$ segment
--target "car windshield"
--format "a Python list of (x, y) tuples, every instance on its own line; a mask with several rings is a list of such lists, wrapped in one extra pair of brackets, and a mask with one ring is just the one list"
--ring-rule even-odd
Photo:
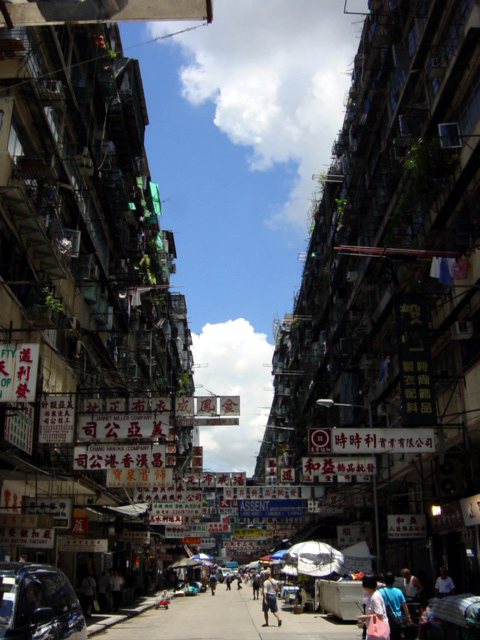
[(8, 627), (12, 618), (16, 587), (15, 577), (10, 574), (0, 573), (0, 635), (4, 635), (5, 628)]

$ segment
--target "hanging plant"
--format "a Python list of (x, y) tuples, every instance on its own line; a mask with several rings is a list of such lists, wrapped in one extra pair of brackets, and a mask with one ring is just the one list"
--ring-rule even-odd
[(42, 291), (44, 299), (44, 304), (49, 310), (54, 315), (62, 311), (62, 304), (59, 300), (54, 297), (48, 287), (45, 287)]

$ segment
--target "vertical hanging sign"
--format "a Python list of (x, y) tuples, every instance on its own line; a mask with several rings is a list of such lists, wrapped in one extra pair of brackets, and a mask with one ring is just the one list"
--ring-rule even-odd
[(6, 344), (2, 343), (0, 346), (0, 403), (7, 402), (34, 402), (36, 395), (37, 375), (39, 355), (39, 344)]
[(427, 310), (425, 300), (419, 295), (406, 295), (395, 295), (394, 308), (397, 335), (403, 424), (407, 426), (433, 426), (437, 423), (436, 411), (435, 392), (431, 359)]

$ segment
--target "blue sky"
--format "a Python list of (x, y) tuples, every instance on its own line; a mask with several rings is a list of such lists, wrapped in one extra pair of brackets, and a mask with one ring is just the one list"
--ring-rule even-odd
[(186, 295), (189, 323), (193, 335), (196, 372), (197, 394), (241, 394), (242, 411), (240, 427), (202, 428), (205, 467), (217, 471), (245, 470), (252, 473), (272, 398), (271, 360), (273, 353), (272, 326), (274, 319), (292, 311), (294, 295), (301, 282), (302, 262), (297, 258), (308, 244), (308, 218), (317, 186), (311, 175), (325, 170), (331, 161), (331, 146), (343, 121), (345, 96), (363, 18), (343, 13), (344, 0), (265, 0), (215, 1), (213, 24), (155, 43), (150, 40), (194, 26), (190, 23), (123, 23), (120, 28), (125, 55), (139, 59), (150, 123), (146, 133), (146, 146), (152, 179), (159, 184), (163, 213), (163, 228), (174, 231), (178, 258), (172, 289)]

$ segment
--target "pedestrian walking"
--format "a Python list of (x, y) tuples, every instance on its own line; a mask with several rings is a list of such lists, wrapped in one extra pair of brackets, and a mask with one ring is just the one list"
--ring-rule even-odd
[(124, 580), (119, 571), (114, 571), (113, 577), (111, 583), (111, 587), (113, 606), (114, 611), (118, 611), (120, 607), (122, 599), (122, 593), (124, 584)]
[(226, 585), (226, 590), (231, 590), (232, 576), (229, 574), (227, 574), (225, 579)]
[(279, 616), (277, 600), (278, 586), (277, 581), (272, 579), (269, 570), (266, 570), (262, 588), (263, 593), (262, 604), (262, 609), (264, 613), (265, 623), (261, 626), (268, 627), (269, 625), (269, 611), (277, 618), (278, 626), (282, 626), (282, 621)]
[(83, 604), (86, 619), (90, 617), (92, 612), (93, 603), (97, 596), (96, 591), (96, 581), (93, 574), (93, 570), (89, 570), (87, 576), (83, 580), (81, 584), (81, 588)]
[(209, 578), (209, 586), (211, 590), (212, 596), (216, 595), (215, 594), (216, 587), (217, 581), (216, 575), (213, 573), (212, 573)]
[(107, 611), (107, 597), (106, 593), (107, 587), (107, 578), (106, 573), (107, 572), (103, 571), (98, 581), (98, 586), (97, 590), (99, 607), (100, 607), (100, 611)]
[(407, 624), (411, 626), (412, 622), (404, 595), (401, 590), (393, 586), (395, 581), (395, 575), (390, 572), (385, 575), (384, 581), (386, 586), (378, 590), (383, 599), (385, 604), (390, 628), (390, 640), (401, 640), (402, 634), (402, 628)]
[(253, 592), (253, 599), (259, 599), (260, 579), (260, 575), (257, 573), (255, 573), (252, 580)]
[(365, 575), (362, 580), (362, 585), (368, 596), (365, 608), (365, 614), (359, 616), (358, 618), (359, 622), (367, 626), (367, 636), (368, 634), (368, 627), (371, 617), (374, 616), (382, 620), (382, 625), (388, 632), (389, 630), (388, 617), (387, 616), (386, 607), (383, 598), (377, 590), (377, 577), (370, 575)]
[(237, 590), (238, 590), (242, 589), (242, 582), (243, 582), (242, 578), (240, 574), (237, 574)]

